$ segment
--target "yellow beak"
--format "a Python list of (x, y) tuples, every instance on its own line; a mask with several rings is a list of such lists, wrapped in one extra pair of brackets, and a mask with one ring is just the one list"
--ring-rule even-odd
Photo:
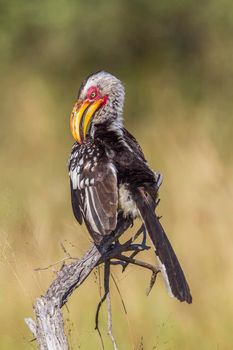
[(75, 140), (80, 144), (85, 140), (88, 129), (92, 118), (95, 113), (103, 103), (103, 99), (99, 99), (95, 101), (91, 101), (85, 100), (80, 106), (80, 101), (77, 101), (75, 104), (70, 117), (70, 126), (72, 134)]

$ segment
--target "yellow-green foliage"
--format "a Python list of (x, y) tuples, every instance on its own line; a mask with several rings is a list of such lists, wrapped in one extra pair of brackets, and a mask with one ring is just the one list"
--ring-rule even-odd
[[(2, 0), (0, 6), (1, 104), (0, 159), (0, 349), (21, 350), (35, 348), (32, 337), (23, 320), (32, 314), (32, 304), (37, 296), (43, 294), (54, 277), (54, 272), (60, 264), (44, 271), (34, 271), (35, 268), (48, 266), (64, 258), (63, 244), (72, 256), (81, 257), (91, 243), (84, 227), (80, 228), (73, 217), (70, 205), (69, 183), (66, 166), (72, 143), (69, 128), (69, 115), (81, 81), (87, 74), (99, 69), (108, 70), (123, 80), (126, 90), (125, 122), (127, 127), (139, 140), (152, 167), (163, 172), (164, 182), (160, 192), (161, 202), (158, 212), (184, 268), (193, 294), (192, 306), (182, 304), (168, 296), (160, 277), (149, 297), (144, 294), (151, 275), (132, 266), (122, 275), (118, 268), (113, 270), (128, 312), (124, 314), (119, 296), (112, 283), (113, 327), (120, 349), (197, 350), (228, 350), (233, 348), (232, 320), (233, 316), (233, 229), (232, 201), (233, 193), (232, 141), (233, 75), (232, 54), (233, 6), (231, 1), (141, 1), (57, 1), (53, 0), (37, 2), (30, 1)], [(94, 315), (99, 298), (98, 275), (96, 271), (72, 296), (68, 303), (68, 310), (64, 308), (66, 328), (73, 349), (101, 349), (99, 339), (94, 327)], [(107, 350), (112, 347), (106, 333), (106, 313), (101, 312), (101, 325)], [(153, 261), (153, 252), (142, 255)]]

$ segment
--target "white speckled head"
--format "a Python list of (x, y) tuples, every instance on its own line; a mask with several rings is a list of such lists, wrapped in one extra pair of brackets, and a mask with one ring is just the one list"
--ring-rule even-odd
[(96, 87), (100, 93), (101, 97), (107, 96), (108, 98), (106, 104), (95, 113), (94, 122), (95, 126), (97, 124), (103, 123), (108, 120), (114, 123), (114, 122), (118, 124), (118, 127), (122, 125), (122, 121), (124, 101), (124, 94), (125, 96), (124, 88), (120, 80), (111, 74), (104, 71), (100, 71), (89, 76), (83, 83), (80, 89), (79, 94), (79, 98), (83, 100), (87, 99), (87, 92), (90, 87)]

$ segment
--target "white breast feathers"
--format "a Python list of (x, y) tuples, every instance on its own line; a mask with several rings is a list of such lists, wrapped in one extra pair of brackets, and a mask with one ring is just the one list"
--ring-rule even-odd
[(135, 201), (133, 200), (130, 192), (125, 184), (120, 184), (119, 189), (119, 210), (120, 208), (123, 212), (124, 217), (130, 216), (134, 219), (139, 216), (139, 214)]

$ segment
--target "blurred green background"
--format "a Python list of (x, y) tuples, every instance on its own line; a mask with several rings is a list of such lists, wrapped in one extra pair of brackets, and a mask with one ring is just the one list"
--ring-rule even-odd
[[(202, 1), (186, 0), (164, 1), (140, 0), (98, 1), (52, 0), (32, 1), (0, 0), (0, 69), (1, 73), (0, 186), (0, 349), (36, 349), (35, 342), (30, 342), (32, 336), (23, 321), (24, 317), (32, 315), (32, 305), (36, 297), (44, 293), (60, 265), (44, 271), (34, 271), (39, 267), (45, 267), (64, 258), (63, 244), (72, 256), (81, 257), (90, 245), (90, 240), (84, 227), (79, 227), (71, 212), (67, 162), (73, 141), (69, 129), (69, 116), (81, 82), (90, 73), (100, 69), (107, 70), (122, 80), (126, 88), (125, 123), (141, 144), (152, 167), (163, 172), (164, 181), (160, 194), (162, 200), (158, 211), (186, 273), (193, 295), (193, 304), (188, 306), (168, 297), (160, 276), (149, 298), (144, 295), (151, 275), (132, 266), (122, 275), (118, 268), (113, 270), (128, 311), (125, 316), (117, 290), (112, 283), (113, 321), (114, 332), (120, 349), (143, 349), (176, 350), (180, 349), (227, 350), (233, 348), (233, 237), (232, 233), (233, 221), (232, 205), (233, 189), (233, 120), (232, 116), (233, 102), (233, 3), (229, 0), (208, 0)], [(99, 297), (97, 271), (72, 296), (68, 303), (68, 309), (64, 308), (66, 328), (73, 349), (100, 349), (101, 345), (94, 327), (94, 316)], [(112, 348), (106, 333), (106, 309), (101, 312), (101, 326), (107, 350)], [(153, 252), (148, 252), (146, 257), (153, 262)]]

